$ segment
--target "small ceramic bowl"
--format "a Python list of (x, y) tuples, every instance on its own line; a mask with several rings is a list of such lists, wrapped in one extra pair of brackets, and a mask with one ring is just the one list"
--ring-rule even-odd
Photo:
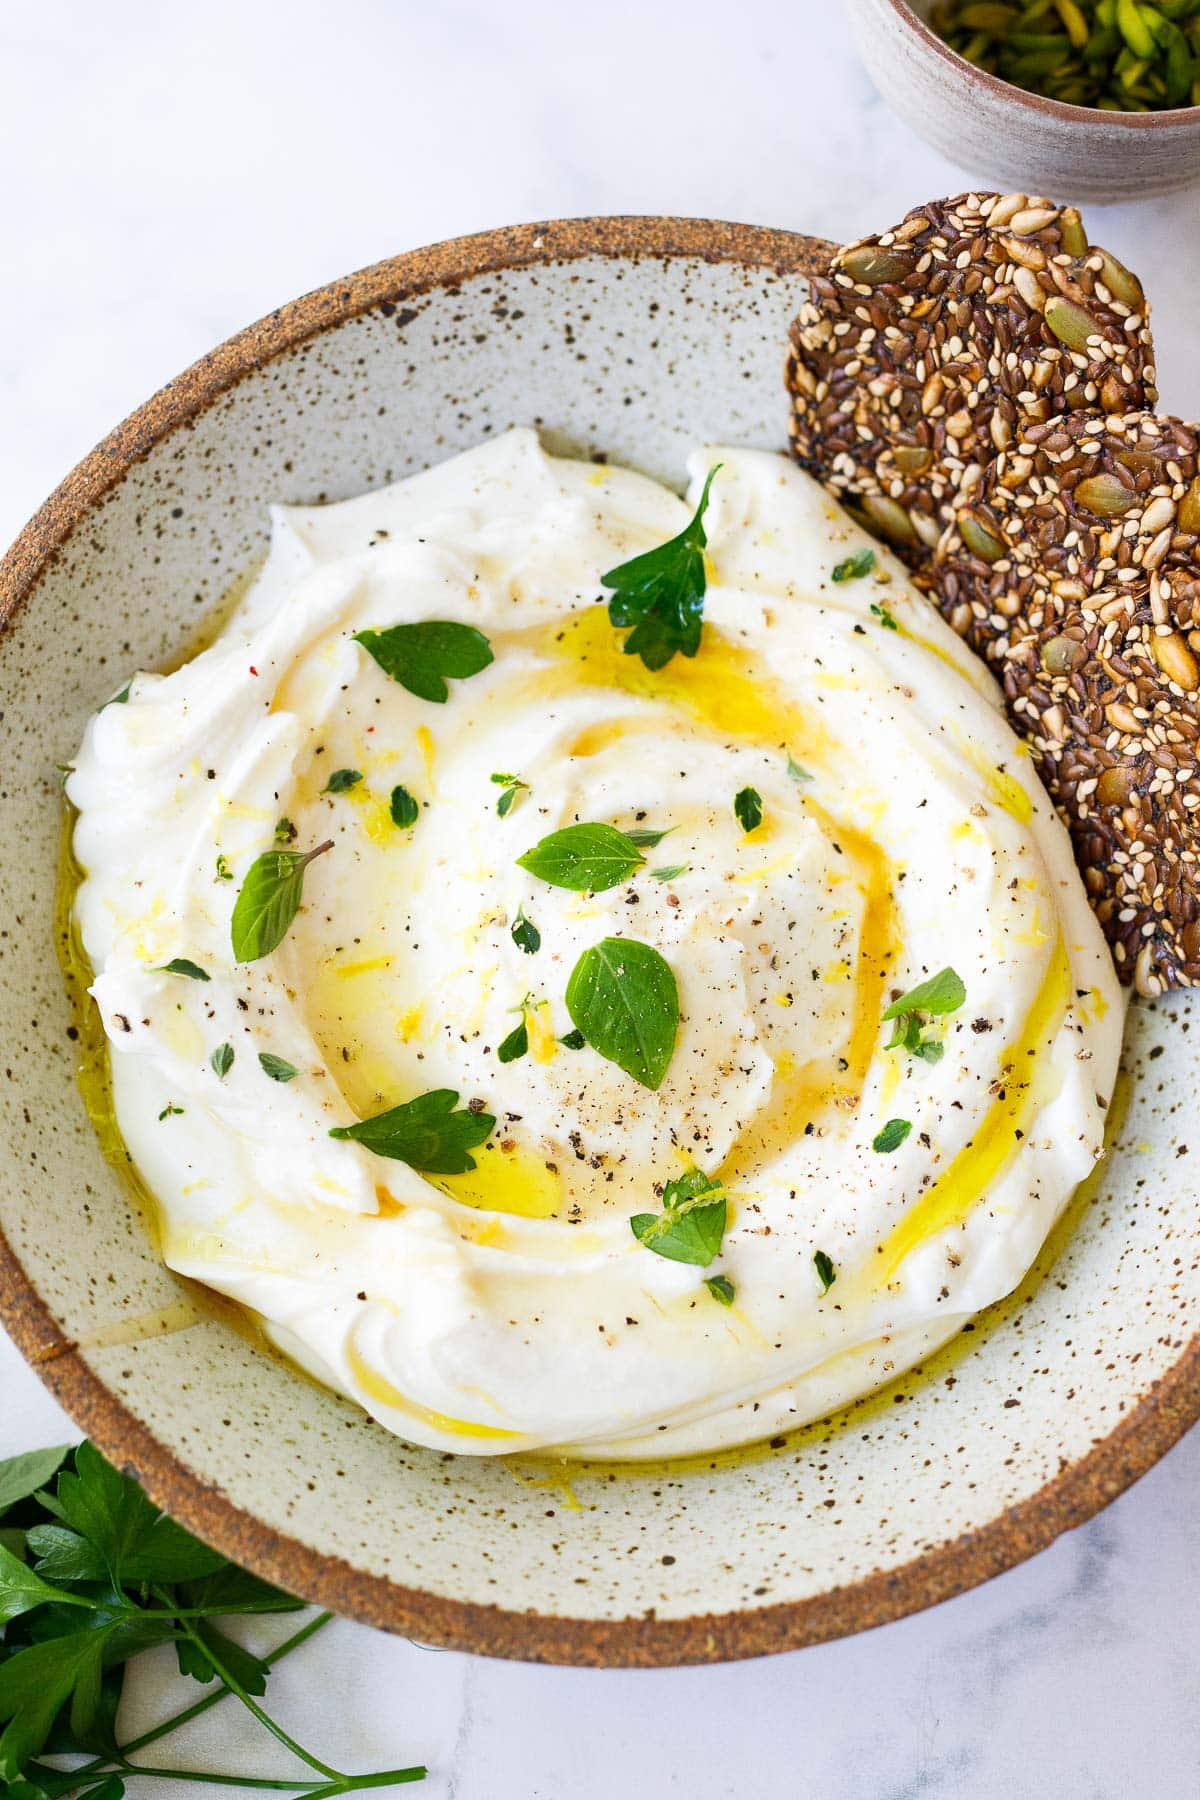
[(1027, 1283), (928, 1363), (839, 1417), (741, 1453), (626, 1469), (452, 1457), (408, 1446), (262, 1348), (161, 1264), (130, 1187), (106, 1159), (75, 1082), (81, 1052), (54, 951), (62, 799), (55, 766), (73, 757), (88, 713), (133, 670), (167, 666), (194, 645), (208, 610), (265, 548), (268, 502), (337, 500), (420, 469), (515, 423), (534, 424), (557, 450), (606, 456), (681, 485), (688, 447), (713, 440), (785, 448), (783, 357), (787, 328), (825, 245), (788, 233), (697, 220), (605, 220), (556, 222), (485, 234), (396, 258), (285, 307), (215, 351), (150, 401), (69, 476), (0, 565), (0, 1317), (79, 1426), (184, 1524), (254, 1570), (323, 1605), (425, 1641), (526, 1660), (647, 1665), (760, 1655), (872, 1626), (959, 1592), (1027, 1556), (1099, 1508), (1149, 1466), (1200, 1413), (1200, 1211), (1195, 1204), (1197, 1034), (1187, 1035), (1188, 996), (1134, 1007), (1127, 1044), (1130, 1104), (1100, 1173), (1079, 1196)]
[(1149, 113), (1115, 113), (1060, 103), (1031, 93), (976, 68), (952, 51), (926, 24), (933, 0), (847, 0), (856, 42), (875, 85), (898, 115), (941, 153), (995, 187), (1049, 195), (1061, 202), (1136, 200), (1178, 189), (1200, 177), (1200, 107)]

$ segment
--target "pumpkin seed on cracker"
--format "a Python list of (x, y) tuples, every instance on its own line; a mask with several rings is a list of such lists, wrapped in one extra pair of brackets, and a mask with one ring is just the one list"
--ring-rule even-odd
[(1138, 412), (1110, 416), (1078, 414), (1031, 423), (990, 464), (940, 545), (930, 572), (934, 594), (951, 624), (991, 663), (1003, 681), (1011, 721), (1031, 746), (1044, 782), (1071, 832), (1084, 881), (1123, 980), (1147, 995), (1200, 981), (1200, 427), (1164, 415)]
[(1089, 244), (1078, 210), (1035, 197), (971, 193), (917, 207), (895, 228), (838, 250), (793, 324), (786, 379), (792, 402), (791, 440), (796, 457), (914, 568), (926, 565), (964, 490), (977, 480), (986, 462), (1015, 443), (1027, 423), (1043, 422), (1079, 409), (1121, 412), (1153, 406), (1157, 397), (1146, 298), (1137, 277), (1107, 252)]

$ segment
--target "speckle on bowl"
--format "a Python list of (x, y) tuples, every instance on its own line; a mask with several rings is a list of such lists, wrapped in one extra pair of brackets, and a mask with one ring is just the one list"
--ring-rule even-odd
[(182, 1522), (261, 1574), (335, 1609), (427, 1642), (536, 1661), (645, 1665), (751, 1656), (849, 1633), (943, 1599), (1019, 1561), (1114, 1498), (1200, 1414), (1200, 1220), (1194, 1198), (1196, 1065), (1186, 996), (1134, 1008), (1128, 1039), (1129, 1105), (1107, 1160), (1046, 1253), (1042, 1273), (929, 1363), (839, 1418), (743, 1454), (627, 1471), (460, 1459), (410, 1448), (261, 1350), (162, 1268), (127, 1191), (103, 1158), (74, 1081), (78, 1053), (52, 943), (60, 800), (55, 766), (74, 753), (87, 713), (134, 668), (159, 666), (189, 644), (209, 603), (265, 544), (267, 502), (343, 497), (429, 464), (516, 422), (539, 425), (552, 447), (608, 456), (679, 482), (685, 447), (706, 437), (784, 447), (786, 411), (781, 374), (787, 326), (821, 245), (793, 234), (697, 221), (597, 219), (514, 228), (399, 257), (286, 307), (213, 353), (148, 403), (70, 475), (0, 566), (0, 1313), (17, 1342), (80, 1425)]

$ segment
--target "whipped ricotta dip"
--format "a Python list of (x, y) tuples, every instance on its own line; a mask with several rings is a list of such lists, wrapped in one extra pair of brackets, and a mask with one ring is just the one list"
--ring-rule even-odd
[[(484, 1456), (540, 1448), (604, 1459), (690, 1454), (761, 1438), (821, 1416), (914, 1363), (1020, 1281), (1075, 1188), (1102, 1154), (1125, 1005), (1061, 827), (1001, 710), (991, 678), (885, 552), (795, 465), (776, 453), (708, 446), (690, 456), (687, 498), (629, 469), (555, 458), (521, 428), (393, 486), (333, 505), (273, 508), (270, 556), (215, 643), (171, 674), (142, 674), (91, 719), (67, 791), (76, 812), (77, 920), (110, 1050), (114, 1110), (127, 1148), (156, 1202), (168, 1266), (236, 1300), (289, 1357), (411, 1443)], [(688, 528), (713, 467), (699, 649), (650, 668), (611, 620), (602, 576)], [(633, 942), (677, 995), (658, 1085), (605, 1054), (576, 1026), (566, 993), (581, 959), (608, 943), (608, 976), (620, 983)], [(333, 1132), (445, 1090), (473, 1131), (472, 1168), (440, 1172), (427, 1145), (404, 1160)], [(431, 620), (469, 627), (487, 641), (487, 665), (415, 693), (369, 650), (372, 635)], [(257, 859), (332, 844), (305, 867), (298, 909), (275, 948), (239, 961), (230, 921)], [(554, 833), (582, 824), (612, 827), (637, 848), (613, 885), (562, 886), (518, 861)], [(691, 1196), (709, 1210), (690, 1216), (693, 1261), (677, 1260), (659, 1224)], [(941, 999), (884, 1020), (896, 1000), (941, 976)], [(645, 1024), (641, 986), (630, 1001), (634, 1037)]]

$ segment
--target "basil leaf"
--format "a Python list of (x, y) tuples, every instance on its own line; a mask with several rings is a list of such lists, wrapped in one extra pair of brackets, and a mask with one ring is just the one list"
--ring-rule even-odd
[(569, 978), (565, 1000), (570, 1017), (592, 1048), (650, 1090), (657, 1090), (665, 1076), (675, 1045), (679, 1017), (677, 985), (672, 969), (656, 949), (637, 940), (608, 937), (582, 954)]
[(663, 1194), (664, 1208), (661, 1214), (648, 1213), (633, 1216), (630, 1221), (632, 1233), (643, 1246), (668, 1259), (702, 1267), (709, 1265), (720, 1252), (727, 1216), (726, 1198), (722, 1187), (698, 1169), (692, 1169), (684, 1176), (665, 1185)]
[(872, 1149), (880, 1153), (892, 1153), (906, 1140), (912, 1129), (911, 1121), (902, 1119), (890, 1119), (873, 1139)]
[(452, 621), (429, 620), (417, 623), (396, 625), (382, 631), (366, 630), (353, 634), (384, 671), (415, 696), (438, 704), (448, 699), (447, 678), (464, 679), (482, 671), (495, 660), (487, 637), (473, 627)]
[(155, 972), (164, 972), (202, 982), (209, 982), (211, 978), (207, 972), (194, 962), (184, 958), (174, 958), (168, 964), (156, 966)]
[(328, 840), (307, 853), (273, 849), (260, 855), (251, 866), (234, 905), (231, 922), (231, 939), (234, 957), (237, 962), (257, 960), (273, 951), (283, 940), (298, 911), (302, 896), (304, 872), (310, 862), (333, 847), (333, 840)]
[(217, 1047), (210, 1056), (210, 1065), (219, 1079), (224, 1079), (233, 1065), (235, 1058), (235, 1053), (232, 1046), (227, 1042)]
[(836, 1271), (831, 1258), (822, 1250), (817, 1249), (813, 1256), (813, 1263), (818, 1279), (821, 1283), (822, 1295), (828, 1292), (830, 1288), (836, 1280)]
[(257, 1056), (260, 1066), (265, 1074), (274, 1081), (281, 1083), (288, 1083), (298, 1075), (298, 1069), (288, 1061), (272, 1053), (262, 1052)]
[(326, 794), (338, 794), (348, 791), (362, 782), (363, 776), (361, 772), (355, 769), (343, 768), (333, 772), (321, 793)]
[(545, 837), (517, 860), (518, 866), (547, 883), (579, 892), (602, 892), (620, 884), (642, 866), (645, 860), (629, 836), (610, 825), (582, 823), (566, 827)]
[(528, 1035), (526, 1022), (523, 1017), (520, 1022), (500, 1044), (497, 1051), (499, 1062), (506, 1064), (523, 1057), (528, 1052)]
[(888, 1006), (881, 1017), (886, 1021), (914, 1012), (924, 1012), (935, 1016), (953, 1013), (964, 1004), (966, 996), (965, 984), (953, 968), (948, 966), (933, 976), (906, 992)]
[(761, 824), (763, 815), (761, 795), (752, 787), (745, 787), (738, 792), (734, 799), (733, 810), (744, 832), (749, 833), (753, 831)]
[(865, 548), (850, 555), (838, 563), (832, 571), (832, 580), (837, 583), (864, 577), (875, 567), (876, 554), (873, 548)]
[(448, 1174), (469, 1172), (477, 1166), (469, 1152), (487, 1140), (495, 1126), (495, 1118), (485, 1112), (455, 1111), (459, 1095), (453, 1090), (439, 1088), (351, 1126), (331, 1129), (329, 1136), (358, 1142), (378, 1155), (401, 1161), (422, 1172)]
[(390, 815), (393, 823), (400, 829), (408, 829), (416, 823), (419, 817), (420, 809), (419, 804), (405, 786), (397, 785), (392, 790), (390, 800)]
[(723, 1275), (719, 1275), (707, 1278), (704, 1285), (715, 1300), (725, 1307), (730, 1307), (734, 1302), (736, 1291), (729, 1279)]
[(524, 915), (523, 909), (519, 909), (516, 919), (511, 928), (511, 935), (513, 943), (526, 954), (534, 954), (539, 950), (541, 943), (541, 936), (536, 926)]
[(600, 578), (603, 586), (615, 590), (608, 604), (609, 621), (617, 628), (633, 627), (623, 645), (624, 654), (638, 655), (648, 669), (657, 670), (670, 661), (677, 652), (693, 658), (699, 649), (707, 578), (704, 555), (707, 539), (703, 524), (712, 482), (721, 465), (709, 470), (697, 509), (688, 525), (675, 538), (610, 570)]

